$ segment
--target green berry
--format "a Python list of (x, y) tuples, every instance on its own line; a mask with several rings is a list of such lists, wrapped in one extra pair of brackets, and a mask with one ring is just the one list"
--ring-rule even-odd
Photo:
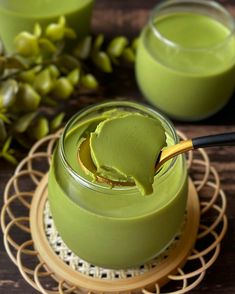
[(36, 36), (31, 34), (27, 32), (23, 32), (19, 34), (18, 34), (15, 39), (15, 45), (17, 53), (24, 57), (29, 57), (34, 56), (39, 54), (39, 51), (38, 40)]
[(133, 40), (131, 44), (131, 46), (134, 52), (136, 52), (136, 51), (138, 47), (139, 42), (139, 38), (138, 37), (134, 39)]
[(92, 41), (92, 37), (91, 36), (87, 36), (81, 40), (77, 45), (74, 51), (74, 54), (77, 58), (82, 59), (87, 59), (90, 54), (91, 50)]
[(104, 35), (102, 34), (100, 34), (95, 38), (93, 46), (93, 51), (99, 51), (101, 48), (104, 42)]
[(122, 57), (126, 62), (130, 63), (134, 63), (135, 61), (135, 54), (132, 48), (130, 47), (128, 47), (124, 49), (122, 53)]
[(35, 23), (34, 28), (34, 34), (37, 38), (41, 37), (42, 33), (42, 28), (40, 24), (39, 23)]
[(57, 114), (50, 123), (50, 130), (53, 131), (54, 131), (60, 127), (64, 118), (65, 114), (64, 112)]
[(77, 37), (76, 31), (74, 29), (66, 27), (65, 30), (64, 36), (69, 39), (76, 39)]
[(113, 39), (109, 44), (107, 49), (107, 53), (112, 57), (119, 57), (122, 53), (124, 49), (128, 44), (128, 39), (125, 37), (120, 36)]
[(48, 120), (44, 117), (39, 117), (28, 130), (29, 132), (30, 137), (36, 140), (38, 140), (46, 136), (49, 132), (49, 125)]
[(65, 34), (65, 26), (66, 22), (64, 17), (61, 17), (58, 23), (53, 23), (48, 25), (46, 29), (46, 35), (50, 40), (54, 41), (58, 41), (63, 39)]
[(59, 77), (60, 76), (60, 72), (59, 70), (55, 65), (51, 64), (47, 69), (48, 69), (50, 73), (52, 78), (55, 79)]
[(49, 69), (45, 69), (37, 75), (34, 81), (34, 83), (33, 85), (35, 89), (39, 94), (44, 95), (48, 94), (51, 90), (53, 86), (53, 82), (50, 71)]
[(87, 88), (90, 89), (97, 89), (98, 87), (98, 83), (95, 77), (91, 74), (87, 74), (83, 76), (82, 77), (82, 85)]
[(99, 51), (101, 52), (94, 53), (93, 56), (93, 61), (98, 68), (104, 72), (108, 73), (112, 72), (112, 65), (109, 57), (105, 52)]
[(73, 93), (74, 89), (72, 85), (68, 79), (64, 77), (62, 77), (55, 81), (52, 92), (56, 98), (61, 99), (68, 99), (71, 95)]
[(37, 109), (40, 103), (41, 99), (40, 95), (38, 94), (30, 84), (21, 84), (19, 90), (17, 94), (17, 97), (15, 107), (17, 107), (17, 111), (18, 110), (25, 112), (28, 112), (33, 111)]
[(30, 113), (28, 113), (22, 116), (18, 119), (15, 122), (13, 126), (13, 130), (18, 133), (22, 133), (26, 131), (34, 119), (36, 115), (36, 113), (34, 112)]
[(18, 90), (18, 85), (16, 81), (10, 79), (6, 81), (1, 83), (0, 86), (0, 109), (3, 108), (7, 108), (13, 105), (15, 101), (15, 97)]
[(39, 46), (41, 50), (41, 51), (53, 54), (54, 53), (57, 51), (57, 47), (49, 40), (46, 38), (40, 38), (38, 42)]
[(31, 70), (24, 71), (19, 74), (19, 79), (24, 82), (32, 84), (34, 82), (36, 75), (35, 71), (33, 70), (35, 69), (31, 69)]
[(76, 68), (78, 69), (73, 69), (75, 70), (71, 71), (67, 77), (70, 83), (74, 86), (78, 84), (80, 77), (80, 69)]

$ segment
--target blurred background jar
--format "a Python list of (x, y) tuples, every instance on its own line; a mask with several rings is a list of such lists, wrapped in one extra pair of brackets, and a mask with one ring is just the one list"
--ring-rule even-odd
[(14, 46), (13, 42), (16, 35), (23, 31), (33, 32), (34, 24), (38, 21), (43, 27), (50, 23), (57, 21), (60, 16), (65, 16), (69, 26), (76, 30), (78, 37), (85, 36), (88, 32), (89, 34), (92, 11), (94, 0), (19, 0), (0, 0), (0, 36), (5, 46), (8, 51), (14, 51)]
[(195, 0), (172, 0), (165, 1), (155, 7), (151, 15), (148, 23), (142, 31), (137, 52), (136, 69), (136, 76), (139, 87), (146, 99), (158, 108), (170, 116), (177, 119), (191, 121), (203, 119), (212, 115), (218, 111), (227, 103), (233, 92), (235, 87), (235, 32), (234, 21), (231, 15), (219, 4), (213, 1)]

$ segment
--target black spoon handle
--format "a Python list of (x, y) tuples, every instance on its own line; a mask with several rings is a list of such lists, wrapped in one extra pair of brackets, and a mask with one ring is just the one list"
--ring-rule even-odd
[(212, 135), (207, 136), (199, 137), (192, 139), (193, 148), (195, 149), (200, 148), (218, 146), (224, 146), (235, 145), (235, 132), (230, 132), (232, 133), (224, 133), (220, 134)]

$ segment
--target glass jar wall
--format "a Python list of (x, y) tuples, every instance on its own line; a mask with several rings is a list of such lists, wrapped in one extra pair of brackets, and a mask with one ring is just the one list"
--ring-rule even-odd
[(124, 111), (141, 113), (161, 121), (167, 135), (167, 144), (171, 145), (177, 143), (178, 139), (174, 128), (170, 122), (158, 112), (140, 104), (129, 102), (109, 102), (94, 106), (82, 111), (73, 117), (67, 125), (56, 149), (54, 154), (49, 176), (49, 200), (52, 213), (55, 224), (64, 241), (72, 251), (85, 260), (96, 265), (111, 268), (122, 268), (142, 264), (160, 253), (174, 238), (182, 222), (184, 216), (187, 196), (187, 174), (184, 157), (180, 156), (169, 162), (167, 167), (163, 169), (155, 176), (153, 194), (144, 197), (136, 187), (113, 187), (112, 189), (104, 184), (96, 183), (82, 170), (77, 158), (80, 139), (89, 135), (96, 127), (99, 122), (103, 120), (105, 116), (113, 111)]

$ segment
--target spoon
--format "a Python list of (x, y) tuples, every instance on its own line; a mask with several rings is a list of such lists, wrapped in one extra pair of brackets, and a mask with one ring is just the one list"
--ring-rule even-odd
[[(157, 172), (165, 162), (171, 159), (176, 156), (191, 150), (196, 150), (194, 149), (209, 147), (224, 146), (235, 145), (235, 131), (230, 133), (225, 133), (199, 137), (182, 141), (177, 144), (162, 149), (157, 159), (155, 167), (155, 171)], [(136, 184), (133, 182), (116, 180), (118, 181), (108, 179), (101, 176), (97, 174), (97, 170), (95, 165), (91, 157), (90, 142), (89, 143), (90, 137), (88, 137), (81, 142), (78, 151), (78, 161), (86, 174), (90, 174), (95, 178), (97, 182), (104, 183), (108, 184), (112, 186), (133, 186)]]

